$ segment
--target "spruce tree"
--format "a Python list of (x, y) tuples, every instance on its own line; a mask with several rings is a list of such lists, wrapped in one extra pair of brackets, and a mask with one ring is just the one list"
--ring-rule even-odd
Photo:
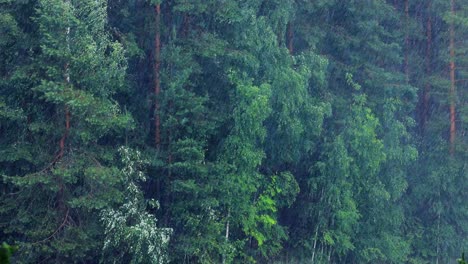
[[(2, 194), (2, 214), (3, 232), (22, 248), (19, 261), (24, 262), (52, 261), (56, 262), (95, 261), (93, 254), (101, 248), (103, 230), (99, 220), (99, 210), (114, 205), (123, 198), (116, 175), (118, 171), (114, 164), (116, 150), (112, 145), (119, 141), (125, 128), (131, 127), (131, 116), (122, 113), (120, 107), (111, 97), (122, 88), (126, 65), (121, 44), (111, 41), (106, 29), (106, 1), (80, 1), (44, 0), (31, 3), (30, 19), (21, 26), (37, 28), (37, 35), (31, 33), (32, 40), (27, 53), (23, 55), (29, 62), (28, 68), (18, 68), (11, 79), (10, 74), (2, 85), (2, 91), (11, 91), (6, 107), (11, 108), (15, 98), (23, 98), (23, 102), (18, 109), (22, 122), (9, 118), (6, 123), (8, 130), (2, 130), (2, 172), (5, 188)], [(14, 3), (11, 8), (26, 8), (22, 3)], [(17, 84), (23, 79), (22, 89)], [(22, 19), (20, 11), (17, 20)], [(23, 164), (19, 170), (18, 163)]]

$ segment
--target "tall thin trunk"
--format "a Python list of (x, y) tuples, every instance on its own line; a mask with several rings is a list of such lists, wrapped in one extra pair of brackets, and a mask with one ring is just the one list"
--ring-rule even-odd
[(436, 244), (437, 242), (436, 249), (436, 264), (439, 264), (440, 244), (440, 228), (441, 214), (439, 211), (437, 219), (437, 237)]
[[(456, 91), (455, 68), (455, 49), (454, 44), (455, 32), (453, 22), (450, 25), (450, 79), (451, 83), (449, 95), (450, 103), (450, 153), (453, 157), (455, 149), (456, 127), (456, 122), (455, 118), (456, 112)], [(451, 13), (454, 17), (455, 13), (455, 1), (451, 0)]]
[(313, 249), (311, 261), (312, 264), (314, 263), (315, 256), (316, 252), (316, 248), (318, 237), (318, 226), (319, 228), (318, 224), (315, 231), (314, 243), (313, 244)]
[[(229, 240), (230, 228), (230, 210), (228, 209), (227, 219), (225, 232), (225, 236), (226, 244)], [(225, 264), (226, 260), (226, 257), (224, 253), (223, 256), (222, 263)]]
[[(61, 139), (60, 138), (59, 146), (59, 150), (58, 159), (62, 158), (63, 154), (64, 155), (66, 140), (69, 134), (70, 128), (70, 112), (68, 106), (64, 106), (65, 125), (65, 129)], [(64, 66), (64, 77), (66, 85), (69, 86), (71, 81), (70, 78), (69, 66), (69, 62), (66, 62)], [(71, 29), (70, 26), (67, 26), (65, 34), (66, 34), (66, 40), (67, 50), (69, 53), (70, 49), (70, 33)], [(70, 1), (66, 0), (64, 4), (70, 5)]]
[[(229, 231), (230, 233), (229, 228), (230, 224), (229, 219), (228, 219), (226, 224), (225, 237), (226, 241), (230, 240), (229, 239)], [(229, 218), (229, 212), (228, 214), (228, 218)]]
[(292, 24), (290, 21), (287, 26), (287, 44), (289, 52), (292, 55), (294, 51), (293, 46), (293, 39), (294, 35), (293, 34)]
[(184, 16), (183, 22), (182, 37), (184, 37), (184, 38), (188, 36), (190, 27), (190, 16), (187, 12)]
[(405, 32), (405, 51), (404, 66), (404, 70), (407, 84), (408, 82), (409, 84), (409, 50), (410, 46), (409, 35), (409, 0), (405, 0), (405, 21), (406, 25)]
[[(441, 216), (441, 212), (440, 207), (437, 211), (437, 231), (436, 237), (437, 235), (436, 242), (436, 264), (439, 264), (440, 245), (440, 234)], [(437, 198), (439, 203), (441, 204), (441, 188), (442, 182), (439, 178), (438, 187), (438, 193)]]
[[(64, 107), (65, 129), (61, 138), (59, 142), (59, 153), (54, 162), (55, 162), (62, 158), (64, 154), (65, 150), (66, 141), (69, 135), (70, 129), (70, 122), (71, 116), (69, 108), (66, 104)], [(68, 215), (68, 211), (65, 204), (64, 197), (64, 192), (65, 188), (62, 177), (57, 177), (58, 191), (57, 195), (58, 209), (64, 213), (64, 219), (63, 223), (65, 223), (67, 219)], [(64, 66), (64, 79), (66, 86), (70, 86), (71, 81), (69, 65), (69, 62), (67, 61)], [(65, 37), (67, 52), (70, 53), (70, 37), (71, 27), (68, 25), (65, 31)], [(67, 5), (67, 8), (70, 8), (70, 0), (65, 0), (65, 4)], [(61, 229), (59, 227), (57, 230)]]
[(58, 158), (62, 158), (62, 157), (64, 154), (66, 140), (68, 137), (70, 129), (70, 117), (71, 115), (68, 106), (65, 106), (64, 110), (65, 114), (64, 113), (65, 119), (65, 129), (61, 139), (60, 138), (59, 146), (60, 150), (59, 151)]
[[(314, 240), (313, 246), (313, 250), (312, 254), (311, 263), (314, 263), (316, 254), (316, 248), (318, 239), (319, 223), (321, 216), (321, 210), (318, 211), (317, 223)], [(320, 194), (319, 202), (320, 206), (322, 201), (323, 200), (324, 194), (324, 189), (322, 186)]]
[(155, 36), (155, 54), (154, 77), (154, 94), (155, 98), (154, 107), (154, 119), (155, 133), (154, 137), (155, 145), (158, 150), (160, 149), (161, 138), (160, 125), (160, 112), (159, 114), (160, 106), (159, 99), (161, 90), (160, 83), (160, 77), (161, 51), (160, 28), (161, 12), (160, 3), (155, 6), (156, 17), (155, 20), (156, 29)]
[(432, 56), (432, 18), (430, 13), (431, 3), (429, 0), (427, 10), (428, 12), (426, 24), (426, 56), (425, 60), (426, 64), (426, 82), (422, 97), (423, 102), (422, 103), (422, 107), (420, 121), (421, 122), (420, 126), (421, 134), (424, 135), (426, 123), (427, 122), (428, 114), (431, 85), (429, 78), (431, 74)]
[(322, 260), (324, 255), (324, 246), (322, 243), (320, 253), (320, 260)]

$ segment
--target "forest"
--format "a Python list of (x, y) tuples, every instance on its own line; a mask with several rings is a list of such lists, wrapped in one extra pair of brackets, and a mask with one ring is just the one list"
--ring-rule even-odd
[(15, 250), (11, 263), (221, 263), (266, 263), (277, 264), (364, 263), (455, 264), (468, 247), (468, 0), (0, 0), (0, 243)]

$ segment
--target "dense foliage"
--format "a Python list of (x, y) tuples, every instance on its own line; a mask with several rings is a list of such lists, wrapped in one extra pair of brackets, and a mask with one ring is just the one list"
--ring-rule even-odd
[(467, 101), (468, 59), (468, 0), (380, 0), (358, 1), (322, 0), (0, 0), (0, 241), (19, 246), (13, 258), (16, 263), (428, 263), (455, 263), (461, 252), (468, 250), (468, 108)]

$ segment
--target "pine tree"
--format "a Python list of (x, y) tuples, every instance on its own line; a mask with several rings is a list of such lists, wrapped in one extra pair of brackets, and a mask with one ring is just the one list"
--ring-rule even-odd
[[(124, 129), (131, 126), (131, 117), (121, 113), (118, 105), (111, 98), (122, 87), (126, 63), (121, 45), (111, 41), (106, 31), (106, 1), (79, 1), (43, 0), (32, 4), (31, 18), (23, 26), (31, 25), (38, 30), (37, 35), (32, 34), (31, 48), (24, 56), (30, 62), (29, 66), (15, 71), (16, 78), (7, 78), (1, 90), (12, 88), (9, 101), (24, 93), (21, 112), (25, 121), (20, 123), (10, 119), (7, 123), (10, 133), (1, 131), (6, 135), (2, 152), (2, 172), (7, 189), (2, 195), (2, 223), (11, 223), (1, 229), (22, 248), (21, 261), (28, 262), (55, 261), (59, 262), (90, 261), (94, 259), (91, 253), (101, 247), (102, 233), (98, 211), (122, 199), (122, 194), (118, 187), (118, 182), (113, 176), (115, 172), (113, 143), (118, 141)], [(17, 82), (23, 79), (23, 89), (18, 89)], [(22, 3), (17, 3), (12, 8), (25, 8)], [(17, 170), (19, 162), (23, 164), (21, 169)], [(20, 20), (20, 13), (15, 13)]]

